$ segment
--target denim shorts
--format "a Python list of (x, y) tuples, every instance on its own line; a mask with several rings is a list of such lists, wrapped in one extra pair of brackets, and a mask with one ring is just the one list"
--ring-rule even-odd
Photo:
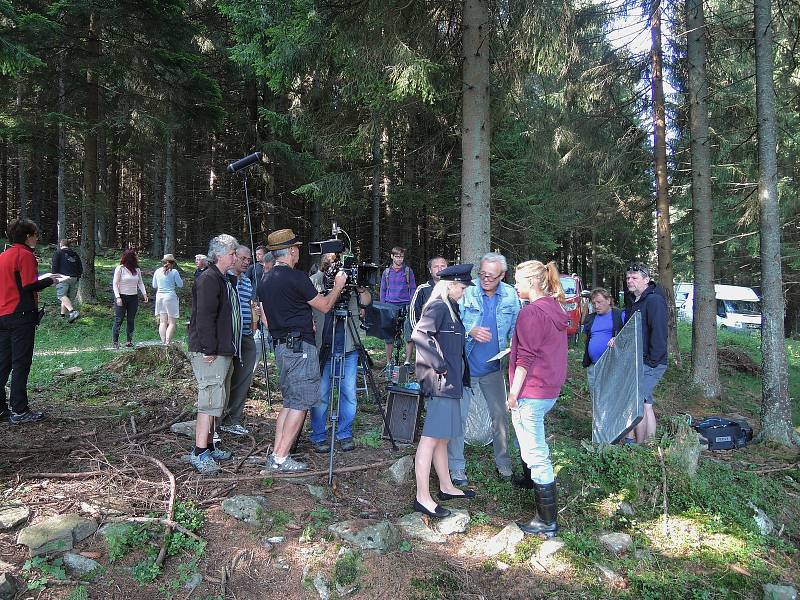
[(644, 363), (643, 370), (643, 375), (642, 392), (645, 404), (653, 404), (653, 391), (665, 373), (667, 368), (667, 364), (660, 364), (655, 367), (651, 367)]

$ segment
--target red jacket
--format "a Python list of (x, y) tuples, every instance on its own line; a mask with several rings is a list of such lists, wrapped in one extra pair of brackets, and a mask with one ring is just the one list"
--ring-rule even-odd
[(553, 297), (543, 297), (523, 307), (519, 314), (512, 339), (509, 366), (509, 381), (512, 382), (517, 365), (527, 369), (527, 375), (518, 398), (552, 399), (558, 397), (567, 373), (567, 335), (568, 317), (559, 303)]
[(15, 313), (37, 311), (38, 291), (53, 284), (54, 280), (49, 277), (38, 280), (38, 265), (32, 249), (24, 244), (15, 243), (11, 247), (0, 253), (0, 316), (5, 316)]

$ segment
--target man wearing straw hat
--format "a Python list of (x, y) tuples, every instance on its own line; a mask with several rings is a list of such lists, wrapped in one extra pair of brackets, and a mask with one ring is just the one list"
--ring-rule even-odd
[(320, 402), (320, 367), (315, 341), (312, 308), (327, 314), (336, 303), (347, 280), (346, 273), (337, 273), (333, 288), (326, 296), (321, 295), (306, 274), (294, 268), (299, 260), (301, 243), (291, 229), (282, 229), (268, 235), (268, 247), (275, 259), (275, 265), (260, 281), (258, 294), (275, 346), (275, 358), (279, 373), (283, 405), (276, 421), (276, 431), (273, 452), (267, 460), (268, 470), (291, 473), (308, 470), (307, 464), (291, 458), (289, 452), (303, 424), (307, 411)]

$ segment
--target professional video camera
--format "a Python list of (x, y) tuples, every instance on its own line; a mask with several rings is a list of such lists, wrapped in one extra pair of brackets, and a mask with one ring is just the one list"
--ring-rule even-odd
[(321, 255), (331, 253), (336, 254), (336, 259), (323, 270), (323, 282), (325, 289), (329, 291), (333, 288), (336, 275), (340, 272), (345, 272), (347, 276), (347, 282), (345, 286), (345, 292), (351, 292), (357, 288), (373, 286), (379, 284), (379, 266), (369, 263), (361, 262), (352, 254), (351, 250), (338, 235), (343, 234), (350, 243), (349, 236), (334, 222), (332, 229), (333, 239), (309, 243), (309, 254), (314, 255)]

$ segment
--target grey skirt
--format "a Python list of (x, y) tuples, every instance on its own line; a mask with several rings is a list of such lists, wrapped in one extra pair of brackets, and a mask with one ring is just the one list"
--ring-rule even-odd
[(426, 399), (426, 414), (421, 435), (433, 438), (448, 439), (463, 436), (463, 431), (460, 406), (460, 400), (456, 398), (440, 397), (434, 396)]

